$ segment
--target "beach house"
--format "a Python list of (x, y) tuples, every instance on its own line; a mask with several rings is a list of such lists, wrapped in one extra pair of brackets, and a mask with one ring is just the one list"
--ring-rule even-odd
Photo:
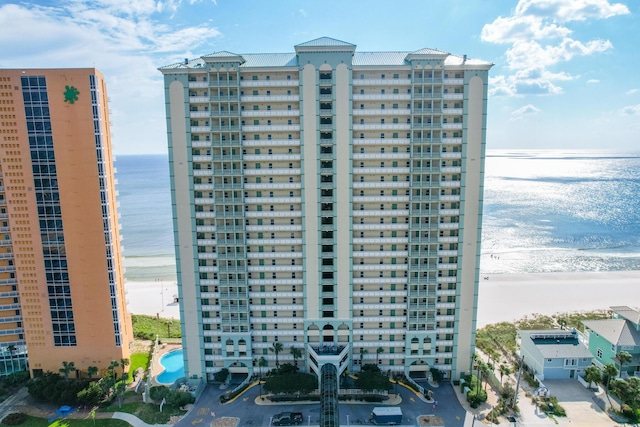
[[(594, 357), (595, 364), (602, 367), (608, 364), (613, 364), (620, 370), (622, 379), (631, 375), (640, 376), (640, 312), (627, 306), (613, 306), (612, 311), (612, 318), (603, 320), (590, 320), (582, 322), (585, 327), (585, 334), (588, 338), (588, 349)], [(621, 364), (618, 355), (623, 351), (631, 354), (631, 360)]]
[(585, 345), (581, 342), (577, 330), (518, 330), (518, 342), (520, 356), (524, 358), (524, 362), (540, 380), (551, 379), (564, 379), (575, 378), (593, 363), (593, 357)]

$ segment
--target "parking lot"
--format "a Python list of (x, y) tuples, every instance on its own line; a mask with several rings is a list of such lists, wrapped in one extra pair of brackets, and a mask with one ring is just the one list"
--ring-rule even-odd
[[(272, 418), (275, 414), (285, 411), (302, 412), (304, 419), (303, 426), (319, 426), (320, 410), (319, 402), (307, 403), (268, 404), (256, 403), (259, 392), (258, 387), (252, 387), (232, 402), (223, 405), (219, 403), (219, 396), (228, 390), (221, 390), (215, 385), (208, 385), (196, 405), (176, 426), (181, 427), (193, 427), (199, 424), (208, 425), (217, 418), (226, 417), (236, 417), (240, 419), (238, 426), (270, 426)], [(433, 405), (421, 400), (412, 390), (399, 386), (398, 391), (402, 400), (398, 406), (403, 410), (403, 425), (416, 426), (418, 415), (435, 414), (444, 420), (447, 427), (463, 427), (466, 412), (458, 402), (452, 387), (448, 384), (443, 384), (439, 387), (434, 389), (434, 396), (438, 401), (438, 407), (434, 410)], [(340, 425), (344, 426), (365, 425), (371, 425), (369, 421), (370, 414), (374, 407), (383, 405), (371, 403), (356, 403), (352, 401), (348, 403), (340, 403), (339, 408)]]

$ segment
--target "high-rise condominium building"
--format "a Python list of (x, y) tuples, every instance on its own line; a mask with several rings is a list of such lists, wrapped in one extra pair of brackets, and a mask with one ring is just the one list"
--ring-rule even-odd
[(488, 72), (493, 64), (428, 48), (409, 52), (357, 52), (355, 45), (327, 37), (296, 45), (295, 52), (278, 54), (238, 54), (222, 51), (161, 68), (164, 75), (177, 259), (186, 367), (189, 377), (208, 377), (225, 366), (232, 372), (256, 372), (259, 368), (289, 361), (317, 374), (324, 363), (334, 364), (340, 371), (358, 371), (360, 364), (375, 363), (382, 368), (424, 376), (433, 366), (453, 379), (470, 370), (474, 346), (479, 266)]
[(131, 320), (126, 307), (116, 205), (106, 88), (102, 75), (96, 69), (1, 69), (0, 74), (0, 347), (0, 370), (5, 373), (24, 368), (27, 360), (33, 374), (49, 371), (58, 372), (64, 362), (73, 362), (78, 371), (85, 372), (90, 365), (105, 370), (111, 361), (129, 357), (129, 345), (132, 340)]

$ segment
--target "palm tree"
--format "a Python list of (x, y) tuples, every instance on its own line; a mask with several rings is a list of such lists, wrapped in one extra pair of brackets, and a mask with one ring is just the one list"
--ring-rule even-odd
[(632, 358), (631, 354), (626, 351), (620, 351), (616, 356), (619, 362), (620, 366), (620, 378), (622, 377), (623, 369), (624, 364), (630, 363), (632, 360)]
[(262, 368), (267, 367), (268, 365), (268, 361), (263, 357), (261, 357), (258, 361), (258, 365), (260, 368), (260, 378), (261, 380), (262, 372)]
[(93, 366), (89, 366), (87, 369), (87, 374), (89, 378), (93, 378), (99, 371), (99, 370), (97, 367)]
[(597, 366), (594, 365), (588, 366), (585, 371), (585, 379), (589, 384), (589, 388), (591, 388), (591, 384), (595, 382), (596, 383), (601, 382), (602, 380), (602, 374), (600, 370)]
[(365, 348), (360, 348), (360, 365), (362, 368), (362, 364), (364, 356), (364, 355), (368, 354), (368, 350), (364, 349)]
[(379, 346), (376, 350), (377, 357), (378, 361), (378, 364), (380, 364), (379, 355), (384, 352), (384, 348), (380, 347)]
[(283, 349), (283, 347), (282, 343), (278, 342), (273, 342), (272, 345), (273, 346), (268, 349), (275, 354), (276, 358), (276, 368), (279, 368), (279, 364), (278, 355)]
[(126, 358), (124, 358), (120, 360), (120, 365), (122, 368), (122, 379), (125, 379), (125, 368), (130, 365), (130, 360)]
[(511, 370), (510, 369), (507, 365), (503, 364), (500, 364), (499, 368), (500, 378), (500, 382), (502, 386), (503, 375), (509, 375), (511, 374)]
[(616, 368), (614, 364), (607, 364), (606, 366), (605, 364), (603, 371), (604, 373), (607, 377), (607, 382), (606, 387), (608, 391), (609, 387), (609, 386), (611, 378), (615, 378), (619, 372), (617, 368)]
[(69, 362), (63, 361), (62, 364), (63, 367), (59, 369), (59, 372), (63, 374), (66, 381), (67, 379), (68, 381), (69, 373), (74, 371), (75, 369), (75, 363), (73, 362)]
[(493, 370), (493, 365), (483, 363), (482, 366), (482, 373), (484, 377), (485, 381), (484, 390), (486, 393), (486, 390), (488, 382), (490, 372)]
[(290, 352), (294, 360), (294, 365), (297, 366), (298, 360), (298, 359), (302, 358), (302, 350), (296, 347), (291, 347)]
[(7, 347), (7, 352), (8, 350), (10, 354), (10, 358), (12, 367), (11, 371), (12, 373), (15, 371), (14, 364), (14, 357), (16, 350), (17, 352), (17, 348), (16, 346), (12, 344)]
[(109, 373), (113, 380), (115, 381), (116, 377), (115, 370), (115, 368), (119, 366), (119, 362), (115, 360), (112, 360), (109, 365), (108, 370)]

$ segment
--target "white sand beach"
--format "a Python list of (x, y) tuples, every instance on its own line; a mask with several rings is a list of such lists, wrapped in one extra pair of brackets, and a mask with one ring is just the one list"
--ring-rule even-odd
[(534, 313), (549, 315), (557, 313), (602, 309), (617, 305), (640, 306), (640, 271), (611, 271), (603, 272), (552, 273), (491, 275), (488, 280), (480, 279), (479, 290), (477, 325), (479, 327), (503, 321), (512, 321)]
[[(612, 271), (610, 272), (591, 272), (490, 275), (488, 280), (481, 278), (479, 286), (478, 317), (477, 326), (481, 327), (487, 324), (515, 320), (534, 313), (546, 314), (601, 309), (607, 309), (611, 306), (618, 305), (640, 306), (640, 271)], [(127, 292), (129, 311), (134, 314), (158, 315), (166, 318), (179, 318), (179, 305), (173, 301), (177, 293), (177, 285), (173, 282), (157, 282), (127, 282), (126, 286)]]
[(135, 314), (157, 315), (161, 317), (179, 319), (179, 304), (174, 302), (174, 298), (178, 293), (177, 284), (174, 282), (161, 281), (141, 282), (134, 282), (128, 281), (125, 285), (127, 296), (129, 312)]

